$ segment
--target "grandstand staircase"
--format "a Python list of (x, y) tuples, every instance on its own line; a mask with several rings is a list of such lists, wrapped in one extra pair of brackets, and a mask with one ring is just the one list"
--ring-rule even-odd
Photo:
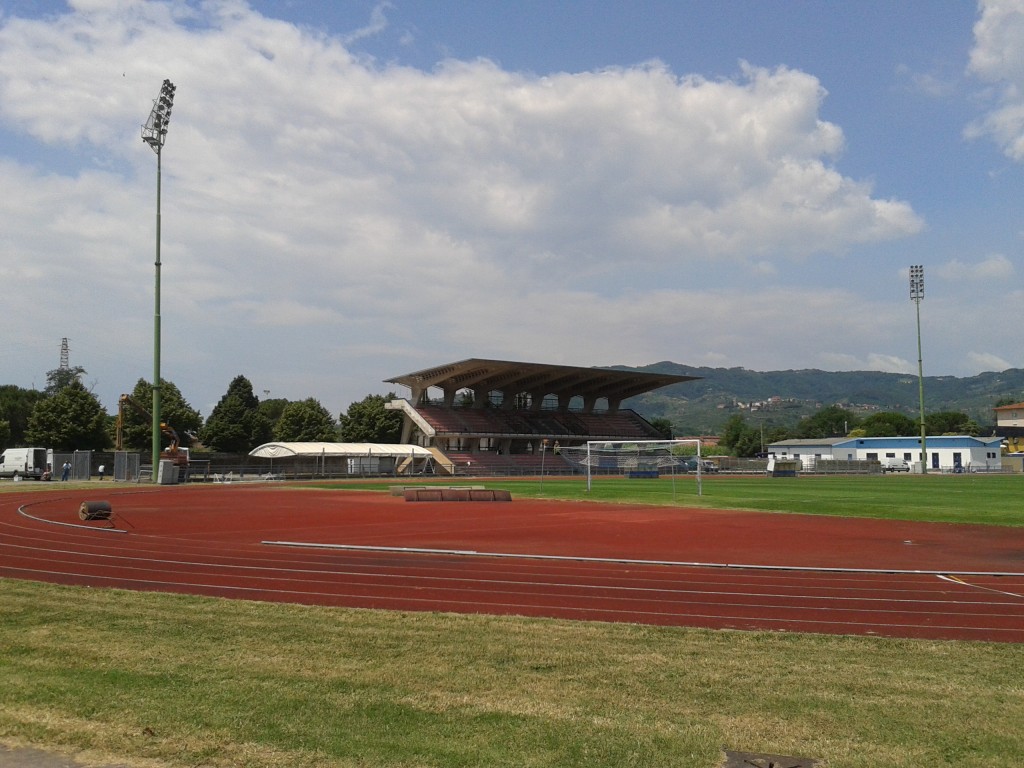
[(434, 457), (435, 464), (438, 474), (442, 474), (455, 475), (455, 467), (452, 461), (441, 451), (437, 448), (432, 446), (427, 448)]

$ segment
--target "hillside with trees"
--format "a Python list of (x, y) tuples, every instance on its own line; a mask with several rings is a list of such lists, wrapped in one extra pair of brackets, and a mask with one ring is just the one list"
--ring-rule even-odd
[[(914, 375), (865, 371), (831, 372), (811, 369), (761, 372), (740, 368), (693, 367), (671, 362), (661, 362), (636, 368), (617, 365), (617, 369), (701, 377), (697, 380), (673, 385), (627, 400), (624, 405), (636, 410), (650, 420), (656, 418), (670, 420), (675, 434), (719, 434), (733, 416), (742, 415), (747, 422), (769, 430), (779, 427), (789, 428), (826, 407), (836, 405), (863, 419), (880, 412), (894, 412), (915, 420), (919, 417), (919, 379)], [(926, 376), (924, 382), (925, 413), (963, 412), (980, 427), (982, 434), (990, 433), (994, 420), (993, 407), (1008, 402), (1024, 401), (1024, 369), (1011, 369), (1001, 372), (986, 372), (972, 377)]]
[[(767, 441), (789, 437), (818, 437), (852, 433), (854, 429), (863, 436), (916, 434), (919, 415), (917, 376), (866, 371), (830, 372), (818, 370), (754, 371), (743, 368), (709, 368), (662, 362), (638, 368), (617, 365), (617, 369), (700, 377), (627, 400), (623, 406), (633, 408), (666, 435), (720, 435), (742, 455), (756, 452)], [(237, 375), (205, 421), (173, 383), (164, 379), (162, 416), (194, 450), (243, 454), (268, 440), (340, 440), (356, 442), (398, 442), (402, 424), (400, 413), (384, 408), (395, 395), (370, 395), (349, 405), (337, 418), (312, 397), (292, 402), (282, 399), (260, 401), (245, 375)], [(0, 385), (0, 448), (31, 443), (69, 450), (101, 450), (113, 448), (115, 416), (105, 413), (94, 395), (81, 384), (82, 367), (51, 370), (44, 391), (27, 390), (11, 385)], [(927, 428), (930, 434), (992, 434), (995, 406), (1024, 401), (1024, 368), (965, 377), (926, 377), (924, 385)], [(144, 414), (128, 408), (123, 414), (124, 447), (145, 451), (151, 445), (151, 420)], [(147, 409), (152, 389), (141, 378), (130, 396)]]

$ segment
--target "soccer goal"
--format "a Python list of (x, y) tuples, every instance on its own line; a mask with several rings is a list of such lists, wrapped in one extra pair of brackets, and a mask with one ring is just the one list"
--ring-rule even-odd
[(671, 477), (673, 481), (673, 497), (675, 490), (674, 482), (677, 475), (691, 474), (696, 477), (698, 495), (702, 495), (702, 476), (701, 443), (700, 439), (677, 439), (669, 440), (589, 441), (582, 445), (562, 448), (561, 452), (563, 456), (581, 467), (585, 473), (588, 493), (592, 490), (595, 478), (610, 476), (644, 479)]

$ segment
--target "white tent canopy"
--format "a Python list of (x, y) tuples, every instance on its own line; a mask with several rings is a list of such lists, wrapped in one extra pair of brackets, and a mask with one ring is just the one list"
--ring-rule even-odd
[(249, 456), (274, 459), (300, 456), (307, 457), (400, 457), (426, 458), (433, 456), (429, 450), (420, 446), (408, 444), (350, 443), (317, 442), (274, 442), (261, 445), (251, 451)]

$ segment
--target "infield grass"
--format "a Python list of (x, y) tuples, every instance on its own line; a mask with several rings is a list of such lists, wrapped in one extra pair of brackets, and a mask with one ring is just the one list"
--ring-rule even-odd
[[(427, 481), (402, 481), (410, 485), (438, 482), (446, 485), (482, 483), (488, 488), (511, 490), (514, 498), (539, 498), (616, 503), (669, 505), (935, 522), (974, 523), (1010, 526), (1024, 526), (1024, 476), (1020, 475), (929, 475), (851, 476), (803, 476), (796, 478), (705, 476), (701, 484), (702, 495), (698, 496), (695, 475), (682, 475), (675, 478), (639, 479), (604, 477), (595, 479), (588, 493), (584, 477), (557, 477), (510, 479), (441, 478)], [(385, 489), (384, 483), (367, 483), (358, 487)], [(337, 489), (345, 484), (322, 484)]]

